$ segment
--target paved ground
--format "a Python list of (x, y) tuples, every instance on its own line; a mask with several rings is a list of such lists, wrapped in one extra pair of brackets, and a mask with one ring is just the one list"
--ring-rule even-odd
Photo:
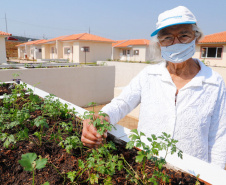
[[(126, 116), (126, 117), (121, 120), (120, 120), (118, 124), (130, 129), (136, 129), (138, 124), (138, 120), (133, 118), (129, 116)], [(95, 106), (94, 111), (96, 113), (98, 113), (104, 105), (97, 105), (99, 106)], [(89, 111), (91, 111), (94, 109), (91, 107), (87, 107), (89, 108), (83, 108)]]
[(226, 67), (211, 67), (214, 71), (218, 72), (223, 78), (226, 84)]

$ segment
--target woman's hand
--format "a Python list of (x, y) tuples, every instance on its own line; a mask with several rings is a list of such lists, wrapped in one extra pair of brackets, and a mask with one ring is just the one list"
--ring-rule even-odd
[[(101, 136), (98, 132), (97, 134), (97, 129), (94, 127), (92, 123), (89, 122), (93, 120), (87, 119), (83, 121), (83, 127), (81, 141), (82, 141), (84, 146), (86, 146), (90, 148), (98, 147), (102, 142), (103, 138), (106, 138), (107, 136), (107, 131), (105, 132), (103, 136)], [(107, 117), (100, 116), (98, 115), (93, 116), (96, 117), (93, 119), (97, 119), (98, 118), (102, 120), (104, 119), (109, 122), (109, 118)]]

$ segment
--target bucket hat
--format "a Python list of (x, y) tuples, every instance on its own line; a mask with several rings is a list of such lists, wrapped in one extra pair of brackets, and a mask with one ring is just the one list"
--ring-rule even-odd
[(182, 24), (196, 24), (197, 21), (195, 17), (191, 11), (187, 8), (183, 6), (179, 6), (170, 10), (168, 10), (162, 13), (158, 16), (158, 21), (156, 24), (156, 29), (151, 35), (151, 37), (155, 36), (158, 32), (159, 31), (164, 28), (175, 25)]

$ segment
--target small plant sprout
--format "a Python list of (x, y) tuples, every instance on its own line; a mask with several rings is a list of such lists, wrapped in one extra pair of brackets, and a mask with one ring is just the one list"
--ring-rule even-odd
[[(34, 183), (35, 181), (35, 171), (36, 169), (39, 170), (45, 167), (47, 162), (47, 159), (46, 158), (42, 158), (40, 155), (38, 160), (37, 157), (38, 156), (34, 153), (25, 153), (27, 154), (23, 154), (21, 160), (19, 160), (19, 164), (20, 162), (21, 166), (23, 166), (25, 171), (30, 171), (34, 174), (33, 175), (32, 185), (36, 184)], [(44, 184), (44, 185), (48, 185), (48, 182), (47, 182), (45, 183)]]
[[(133, 133), (128, 137), (132, 140), (128, 142), (126, 147), (130, 149), (134, 147), (134, 146), (139, 148), (142, 147), (142, 150), (137, 152), (138, 155), (136, 157), (136, 162), (142, 163), (141, 173), (143, 174), (143, 179), (142, 184), (147, 184), (151, 182), (155, 184), (157, 184), (157, 179), (162, 179), (163, 182), (169, 182), (169, 176), (161, 172), (162, 166), (166, 164), (166, 158), (169, 153), (173, 154), (173, 153), (177, 152), (176, 143), (179, 141), (172, 139), (170, 135), (163, 132), (161, 136), (158, 137), (152, 133), (151, 138), (147, 138), (147, 139), (150, 143), (149, 145), (141, 141), (141, 137), (146, 135), (144, 133), (140, 132), (140, 133), (135, 129), (131, 131)], [(151, 178), (148, 179), (147, 175), (145, 171), (146, 163), (147, 160), (151, 160), (155, 165), (157, 169), (154, 172)], [(159, 156), (159, 152), (163, 150), (166, 151), (165, 157), (163, 159), (162, 157), (158, 158), (155, 156)], [(177, 154), (178, 154), (178, 157), (182, 158), (182, 152), (180, 149)]]
[[(95, 115), (94, 109), (94, 105), (95, 107), (96, 103), (92, 102), (87, 105), (89, 106), (93, 106), (93, 111), (85, 112), (83, 118), (86, 119), (90, 119), (90, 120), (89, 124), (93, 124), (93, 126), (97, 129), (97, 133), (99, 133), (102, 137), (106, 131), (111, 131), (113, 127), (115, 130), (115, 127), (107, 121), (107, 119), (108, 115), (105, 113), (101, 111), (99, 111), (98, 115)], [(104, 139), (104, 143), (106, 142)]]

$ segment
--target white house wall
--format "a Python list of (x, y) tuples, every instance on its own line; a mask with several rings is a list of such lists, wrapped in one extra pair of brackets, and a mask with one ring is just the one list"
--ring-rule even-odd
[[(129, 61), (136, 61), (140, 62), (138, 61), (145, 62), (147, 59), (147, 48), (149, 47), (145, 46), (132, 46), (134, 47), (129, 48), (131, 47), (123, 48), (113, 48), (113, 59), (115, 60), (119, 60), (117, 59), (124, 61), (128, 60)], [(123, 50), (130, 50), (130, 55), (126, 54), (127, 55), (123, 55)], [(134, 50), (139, 50), (139, 55), (134, 55)]]
[(120, 60), (120, 52), (122, 55), (122, 49), (121, 48), (117, 48), (115, 47), (111, 50), (113, 50), (113, 60)]
[[(63, 43), (62, 47), (63, 46), (61, 49), (63, 53), (63, 59), (66, 59), (70, 61), (68, 62), (72, 62), (73, 54), (74, 54), (73, 51), (73, 43), (71, 42), (63, 42)], [(64, 51), (65, 48), (70, 48), (70, 53), (69, 54), (65, 54)]]
[(86, 62), (89, 63), (95, 62), (99, 60), (104, 60), (111, 59), (112, 47), (112, 43), (98, 42), (85, 42), (80, 41), (79, 44), (80, 49), (79, 50), (79, 61), (80, 63), (84, 63), (85, 61), (85, 52), (81, 51), (81, 48), (84, 47), (90, 47), (90, 52), (86, 52)]
[(60, 41), (56, 41), (57, 55), (58, 60), (59, 59), (63, 59), (63, 49), (62, 51), (63, 43)]
[(0, 36), (0, 63), (6, 63), (6, 53), (5, 40), (5, 36)]
[(73, 62), (78, 63), (79, 63), (80, 59), (79, 57), (81, 56), (79, 55), (81, 48), (80, 50), (79, 42), (74, 42), (73, 45)]
[[(208, 65), (213, 66), (221, 66), (226, 67), (226, 45), (215, 44), (207, 45), (209, 44), (205, 44), (201, 45), (197, 45), (196, 47), (196, 51), (194, 55), (194, 58), (197, 58), (201, 60), (202, 61), (204, 60)], [(222, 53), (222, 57), (220, 59), (214, 58), (205, 58), (205, 61), (204, 58), (201, 58), (201, 47), (222, 47), (223, 49)]]
[[(146, 46), (135, 46), (132, 48), (131, 55), (131, 60), (134, 61), (138, 61), (145, 62), (146, 60), (146, 49), (147, 51)], [(139, 50), (139, 55), (134, 55), (134, 50)]]

